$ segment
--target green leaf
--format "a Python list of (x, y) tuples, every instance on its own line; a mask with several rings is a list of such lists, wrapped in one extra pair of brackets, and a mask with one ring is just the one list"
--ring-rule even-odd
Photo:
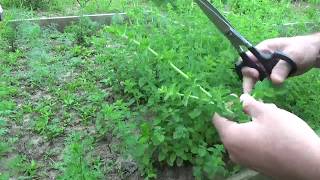
[(181, 126), (178, 126), (177, 128), (176, 126), (173, 136), (174, 139), (186, 138), (188, 135), (188, 131), (185, 127)]
[(164, 142), (165, 138), (164, 133), (164, 129), (159, 126), (157, 126), (154, 128), (153, 137), (152, 135), (152, 140), (154, 145), (158, 145)]
[(0, 118), (0, 127), (4, 127), (8, 124), (7, 123), (4, 119)]
[(160, 162), (164, 160), (165, 160), (166, 156), (166, 152), (165, 154), (164, 152), (160, 150), (158, 157), (158, 161), (160, 161)]
[(194, 110), (187, 114), (192, 118), (190, 119), (194, 119), (198, 117), (199, 117), (202, 111), (201, 109), (195, 108)]
[(202, 157), (206, 156), (208, 152), (207, 153), (206, 149), (201, 147), (201, 148), (198, 149), (198, 154), (201, 158)]
[(161, 134), (157, 133), (155, 134), (154, 135), (152, 139), (154, 144), (154, 145), (158, 145), (164, 142), (165, 138), (165, 136)]
[(284, 88), (285, 86), (285, 84), (276, 86), (272, 84), (273, 83), (269, 80), (265, 79), (265, 80), (257, 82), (253, 91), (253, 93), (252, 93), (255, 98), (260, 99), (273, 98), (277, 95), (282, 95), (286, 93), (288, 91)]
[(175, 153), (171, 153), (169, 159), (168, 158), (167, 163), (171, 166), (173, 166), (176, 159), (176, 154)]

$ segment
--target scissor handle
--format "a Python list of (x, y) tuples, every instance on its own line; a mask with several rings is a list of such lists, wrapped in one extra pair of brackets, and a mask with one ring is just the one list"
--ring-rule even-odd
[(297, 71), (297, 66), (295, 62), (290, 58), (286, 55), (281, 52), (275, 51), (277, 52), (269, 53), (263, 53), (259, 52), (256, 48), (252, 47), (248, 49), (250, 50), (249, 51), (253, 53), (255, 57), (256, 57), (263, 67), (263, 68), (259, 66), (249, 58), (249, 56), (245, 53), (241, 53), (240, 56), (243, 60), (239, 62), (236, 64), (236, 71), (239, 77), (242, 79), (242, 73), (241, 69), (244, 67), (250, 67), (256, 69), (259, 73), (259, 78), (261, 81), (265, 78), (270, 76), (272, 72), (272, 70), (279, 61), (282, 60), (286, 61), (291, 67), (291, 72), (290, 70), (289, 77)]

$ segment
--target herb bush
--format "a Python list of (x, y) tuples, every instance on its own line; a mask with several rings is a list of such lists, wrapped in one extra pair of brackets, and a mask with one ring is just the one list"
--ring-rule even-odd
[(63, 9), (63, 6), (68, 5), (70, 5), (71, 1), (70, 0), (62, 1), (64, 2), (57, 0), (3, 0), (1, 2), (4, 7), (23, 7), (28, 9), (37, 10), (49, 10), (47, 9), (54, 10), (59, 10)]
[[(138, 113), (135, 117), (138, 129), (130, 135), (124, 134), (122, 138), (131, 146), (126, 147), (136, 159), (145, 175), (150, 178), (157, 176), (153, 167), (162, 165), (179, 166), (190, 163), (194, 166), (194, 176), (199, 179), (216, 177), (217, 175), (226, 176), (237, 170), (229, 167), (224, 160), (225, 153), (215, 129), (211, 127), (211, 118), (214, 112), (218, 112), (240, 122), (247, 122), (246, 118), (241, 111), (240, 105), (231, 93), (241, 94), (241, 85), (233, 70), (234, 60), (237, 56), (234, 49), (192, 1), (186, 0), (181, 0), (173, 6), (169, 3), (164, 9), (151, 8), (138, 6), (128, 13), (132, 23), (130, 26), (116, 25), (105, 29), (109, 36), (114, 37), (121, 48), (109, 49), (98, 46), (102, 53), (97, 60), (108, 64), (107, 75), (114, 91), (121, 94), (127, 104), (133, 111)], [(269, 1), (265, 0), (257, 1), (211, 1), (220, 9), (229, 13), (224, 13), (241, 33), (256, 44), (265, 39), (279, 36), (283, 34), (282, 24), (288, 22), (316, 21), (319, 14), (316, 9), (311, 8), (297, 13), (288, 1)], [(310, 82), (317, 74), (307, 75), (298, 81), (294, 78), (287, 85), (290, 89), (286, 97), (271, 88), (272, 95), (267, 96), (263, 93), (268, 86), (264, 81), (256, 91), (256, 94), (260, 94), (267, 99), (299, 115), (312, 123), (319, 117), (314, 110), (306, 109), (304, 104), (310, 102), (313, 106), (316, 94), (306, 97), (298, 95), (308, 91), (299, 85), (301, 81)], [(290, 27), (285, 31), (286, 35), (294, 35), (300, 33), (307, 33), (307, 27), (296, 29)], [(121, 135), (122, 129), (116, 126), (112, 126), (114, 133)], [(109, 112), (104, 118), (113, 119)], [(320, 84), (315, 82), (314, 89), (318, 88)], [(104, 121), (103, 117), (97, 121)]]
[[(0, 39), (18, 55), (28, 58), (27, 67), (31, 71), (20, 79), (30, 81), (33, 87), (47, 88), (54, 98), (32, 106), (38, 119), (34, 125), (34, 130), (51, 138), (56, 136), (64, 130), (55, 127), (52, 120), (60, 107), (65, 110), (65, 114), (74, 113), (85, 122), (93, 121), (100, 136), (104, 137), (111, 133), (122, 141), (121, 148), (126, 155), (137, 162), (143, 175), (148, 178), (156, 178), (156, 167), (169, 165), (174, 166), (192, 165), (194, 170), (193, 174), (198, 179), (214, 178), (218, 176), (229, 176), (239, 169), (227, 160), (227, 155), (211, 122), (212, 115), (216, 112), (242, 123), (248, 121), (241, 109), (241, 105), (237, 98), (241, 93), (241, 83), (233, 70), (234, 62), (238, 55), (224, 36), (216, 29), (202, 12), (191, 0), (177, 0), (173, 5), (169, 3), (159, 8), (150, 2), (132, 2), (135, 6), (127, 10), (131, 24), (121, 24), (115, 23), (98, 31), (95, 24), (84, 19), (79, 25), (73, 25), (62, 35), (50, 30), (42, 31), (38, 26), (24, 25), (15, 34), (8, 30), (0, 31), (7, 37)], [(244, 36), (256, 43), (268, 38), (284, 35), (295, 35), (309, 33), (308, 28), (304, 26), (283, 28), (282, 24), (289, 22), (319, 21), (319, 11), (315, 8), (296, 11), (288, 1), (263, 0), (257, 1), (246, 0), (238, 1), (234, 0), (222, 1), (214, 0), (213, 2)], [(304, 76), (290, 79), (281, 90), (271, 88), (266, 81), (258, 84), (254, 95), (274, 103), (295, 113), (309, 122), (314, 129), (318, 129), (317, 91), (320, 87), (318, 72), (310, 72)], [(59, 77), (69, 70), (79, 75), (65, 84)], [(65, 153), (66, 161), (61, 167), (63, 172), (67, 171), (68, 164), (76, 167), (69, 158), (75, 154)], [(97, 171), (87, 177), (100, 177), (101, 171)], [(76, 137), (69, 142), (80, 142), (80, 138)], [(58, 41), (57, 45), (47, 44), (52, 40)], [(71, 172), (60, 178), (74, 176)], [(26, 44), (16, 50), (16, 44)], [(105, 88), (111, 90), (110, 94), (104, 93)], [(84, 156), (88, 149), (77, 154)], [(71, 143), (69, 150), (78, 145)], [(85, 169), (90, 169), (88, 164), (84, 164)], [(311, 88), (303, 88), (307, 83)], [(84, 96), (79, 95), (79, 91), (83, 91)]]
[[(5, 17), (6, 19), (11, 16), (16, 14), (17, 18), (21, 19), (22, 15), (27, 12), (31, 13), (33, 12), (34, 14), (29, 15), (29, 17), (38, 16), (39, 11), (42, 16), (47, 15), (52, 16), (52, 13), (57, 14), (65, 15), (76, 14), (80, 14), (80, 15), (84, 13), (89, 14), (105, 13), (112, 12), (123, 12), (123, 9), (133, 2), (125, 0), (116, 0), (118, 1), (110, 0), (2, 0), (0, 2), (3, 7), (5, 11)], [(13, 12), (17, 10), (19, 12)]]

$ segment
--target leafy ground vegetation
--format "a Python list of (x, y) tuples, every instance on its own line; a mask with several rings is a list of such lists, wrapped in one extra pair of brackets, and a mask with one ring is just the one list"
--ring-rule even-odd
[[(120, 17), (115, 17), (112, 26), (101, 26), (85, 18), (61, 32), (51, 28), (41, 28), (37, 25), (24, 23), (14, 29), (6, 22), (0, 24), (0, 74), (0, 179), (128, 179), (136, 177), (156, 178), (161, 176), (161, 169), (168, 167), (192, 167), (195, 179), (208, 179), (223, 178), (235, 173), (241, 169), (230, 162), (215, 130), (211, 124), (211, 118), (214, 112), (218, 112), (241, 123), (249, 120), (243, 113), (237, 97), (241, 94), (241, 83), (233, 71), (233, 65), (237, 55), (227, 40), (220, 34), (191, 0), (161, 1), (80, 1), (76, 2), (55, 0), (51, 1), (39, 0), (34, 4), (26, 0), (7, 1), (3, 0), (2, 4), (10, 9), (7, 17), (32, 16), (38, 14), (68, 14), (72, 8), (77, 13), (81, 13), (125, 10), (130, 18), (126, 22)], [(311, 33), (319, 28), (319, 7), (316, 1), (305, 2), (302, 7), (300, 3), (287, 1), (216, 0), (212, 1), (245, 37), (256, 43), (268, 38)], [(259, 83), (254, 93), (255, 96), (276, 104), (302, 117), (316, 130), (320, 129), (318, 92), (320, 88), (319, 75), (318, 71), (312, 71), (301, 77), (292, 78), (282, 87), (274, 89), (266, 82)]]

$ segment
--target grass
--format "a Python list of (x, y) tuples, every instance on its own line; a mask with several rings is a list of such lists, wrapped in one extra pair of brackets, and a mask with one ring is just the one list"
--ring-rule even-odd
[[(126, 179), (137, 172), (147, 178), (154, 178), (158, 173), (156, 167), (193, 165), (193, 176), (199, 179), (212, 178), (218, 175), (225, 176), (238, 172), (239, 168), (226, 160), (225, 151), (214, 129), (209, 127), (212, 114), (218, 112), (234, 117), (247, 118), (241, 116), (239, 106), (230, 108), (228, 102), (237, 100), (230, 93), (241, 94), (240, 82), (232, 70), (235, 52), (227, 41), (209, 22), (199, 9), (187, 0), (177, 0), (170, 3), (130, 1), (112, 1), (112, 5), (105, 4), (100, 6), (97, 1), (91, 1), (71, 13), (85, 13), (111, 11), (115, 9), (126, 9), (130, 19), (130, 26), (116, 22), (111, 26), (102, 27), (85, 19), (66, 29), (64, 33), (59, 32), (52, 28), (43, 29), (36, 25), (24, 23), (15, 32), (3, 23), (0, 32), (0, 43), (6, 45), (0, 51), (0, 179), (14, 178), (19, 179), (107, 179)], [(284, 30), (279, 27), (286, 22), (316, 21), (319, 14), (316, 8), (312, 7), (296, 12), (289, 2), (262, 1), (258, 3), (249, 0), (237, 1), (214, 1), (219, 8), (228, 10), (227, 16), (240, 32), (256, 43), (264, 39), (284, 35), (294, 35), (311, 32), (309, 28), (302, 25)], [(316, 131), (320, 127), (317, 101), (320, 84), (316, 81), (319, 77), (317, 72), (312, 71), (305, 76), (291, 79), (283, 90), (289, 94), (285, 96), (270, 90), (271, 97), (262, 93), (263, 98), (289, 110), (304, 118)], [(28, 6), (16, 6), (8, 11), (9, 15), (22, 12), (30, 16), (36, 16), (35, 12), (46, 14), (66, 14), (77, 3), (69, 0), (64, 6), (61, 1), (56, 0), (57, 5), (30, 10)], [(260, 93), (266, 91), (267, 87), (262, 84)], [(307, 89), (300, 87), (306, 83), (312, 87)], [(4, 1), (5, 7), (9, 7), (8, 1)]]

